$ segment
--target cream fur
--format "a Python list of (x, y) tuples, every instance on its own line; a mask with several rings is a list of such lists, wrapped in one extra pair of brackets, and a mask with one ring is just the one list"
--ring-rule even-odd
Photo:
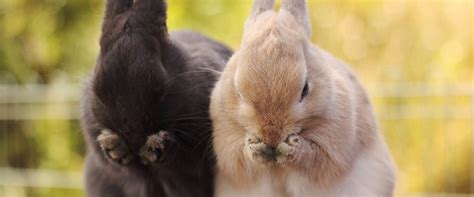
[[(309, 39), (310, 29), (305, 0), (282, 0), (282, 7), (278, 13), (273, 12), (273, 0), (255, 0), (252, 12), (246, 23), (243, 40), (240, 48), (231, 59), (212, 93), (210, 111), (214, 129), (213, 140), (218, 169), (215, 192), (217, 196), (335, 196), (392, 196), (395, 180), (395, 166), (380, 133), (367, 96), (354, 74), (347, 66), (324, 51), (312, 45)], [(260, 154), (266, 145), (275, 146), (279, 155), (275, 162), (268, 161)], [(309, 94), (300, 102), (301, 92), (306, 81), (309, 85)]]

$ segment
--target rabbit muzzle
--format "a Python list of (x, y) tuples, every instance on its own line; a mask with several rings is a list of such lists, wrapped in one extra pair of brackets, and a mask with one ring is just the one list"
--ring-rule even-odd
[(295, 158), (295, 154), (300, 146), (301, 141), (301, 137), (296, 134), (292, 134), (288, 136), (285, 140), (278, 143), (270, 143), (272, 144), (267, 143), (260, 138), (254, 135), (248, 134), (246, 141), (246, 148), (249, 154), (251, 160), (261, 164), (276, 164), (278, 165), (293, 161)]

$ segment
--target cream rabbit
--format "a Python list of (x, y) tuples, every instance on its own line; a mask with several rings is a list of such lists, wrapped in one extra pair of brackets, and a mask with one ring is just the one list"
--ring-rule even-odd
[(217, 159), (218, 169), (215, 192), (216, 196), (364, 196), (392, 196), (395, 182), (395, 166), (381, 135), (366, 93), (352, 71), (343, 63), (324, 51), (311, 44), (309, 38), (311, 31), (305, 0), (282, 0), (280, 12), (274, 13), (274, 0), (255, 0), (251, 14), (246, 23), (242, 44), (240, 48), (229, 61), (226, 68), (212, 93), (210, 111), (213, 122), (213, 144)]

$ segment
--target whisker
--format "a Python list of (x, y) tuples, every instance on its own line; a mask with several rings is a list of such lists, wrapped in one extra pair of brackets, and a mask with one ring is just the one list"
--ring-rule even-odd
[[(173, 122), (178, 121), (182, 121), (189, 120), (187, 121), (198, 120), (210, 120), (210, 118), (206, 117), (185, 117), (183, 118), (167, 119), (161, 120), (161, 123), (165, 123), (164, 124)], [(184, 124), (184, 122), (183, 122), (179, 124)], [(198, 124), (202, 124), (200, 123), (195, 123)]]
[(210, 71), (215, 73), (219, 75), (219, 76), (224, 72), (220, 71), (210, 68), (199, 67), (199, 69)]
[(190, 74), (201, 73), (211, 72), (207, 70), (202, 70), (200, 71), (191, 71), (180, 73), (172, 77), (166, 81), (165, 81), (164, 85), (165, 85), (172, 81), (172, 80), (176, 80), (175, 79), (184, 75)]
[(182, 115), (178, 116), (179, 118), (183, 117), (187, 117), (189, 115), (193, 115), (203, 113), (207, 113), (208, 111), (209, 110), (204, 110), (202, 111), (197, 111), (185, 114), (180, 114)]
[(188, 132), (184, 131), (179, 129), (173, 128), (173, 130), (185, 135), (193, 139), (196, 138)]

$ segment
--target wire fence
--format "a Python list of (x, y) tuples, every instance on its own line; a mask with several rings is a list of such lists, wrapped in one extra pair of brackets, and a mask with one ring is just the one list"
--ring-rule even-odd
[[(21, 167), (11, 164), (9, 155), (12, 155), (11, 144), (19, 144), (26, 143), (10, 137), (12, 130), (11, 126), (12, 122), (26, 122), (46, 120), (51, 121), (71, 121), (77, 123), (79, 116), (79, 108), (78, 104), (80, 99), (81, 85), (61, 84), (49, 86), (37, 85), (25, 85), (21, 86), (2, 84), (0, 88), (0, 140), (3, 139), (4, 145), (0, 144), (0, 187), (55, 188), (82, 189), (82, 175), (80, 170), (72, 170), (65, 168), (52, 169), (46, 168), (41, 165)], [(422, 120), (440, 120), (460, 121), (470, 125), (467, 132), (470, 137), (468, 155), (474, 156), (474, 89), (472, 85), (460, 84), (441, 87), (424, 84), (399, 84), (392, 86), (377, 86), (369, 87), (369, 94), (374, 103), (377, 116), (381, 122), (407, 120), (417, 121)], [(470, 160), (468, 180), (474, 180), (474, 160)], [(474, 193), (474, 181), (469, 181), (468, 190)], [(446, 194), (437, 192), (436, 196), (449, 196)], [(28, 132), (38, 132), (33, 129)], [(3, 194), (0, 189), (0, 197)], [(64, 131), (68, 132), (78, 132), (76, 131)], [(448, 184), (450, 180), (444, 182)], [(74, 139), (80, 141), (83, 139)]]

